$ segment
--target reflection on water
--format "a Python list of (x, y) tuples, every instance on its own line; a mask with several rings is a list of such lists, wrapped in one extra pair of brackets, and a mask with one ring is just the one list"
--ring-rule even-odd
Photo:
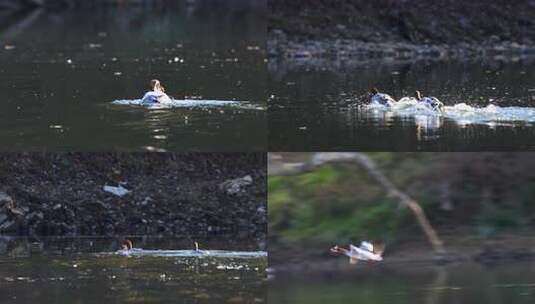
[[(110, 239), (73, 238), (63, 239), (48, 239), (38, 242), (21, 239), (4, 239), (0, 239), (0, 294), (2, 294), (2, 303), (106, 303), (123, 302), (146, 303), (266, 303), (265, 271), (267, 263), (267, 257), (198, 257), (126, 256), (102, 253), (115, 251), (119, 246), (119, 241)], [(261, 249), (259, 245), (247, 240), (243, 241), (223, 237), (216, 240), (200, 240), (201, 246), (229, 250), (252, 251)], [(167, 249), (186, 248), (191, 245), (191, 241), (171, 239), (134, 238), (135, 244), (140, 247), (152, 249)]]
[[(5, 150), (35, 150), (45, 148), (52, 150), (144, 150), (152, 148), (159, 150), (264, 150), (266, 115), (260, 108), (265, 108), (265, 65), (264, 60), (265, 10), (263, 6), (236, 0), (218, 4), (207, 1), (195, 1), (194, 5), (104, 7), (87, 9), (55, 11), (39, 11), (31, 18), (25, 14), (2, 15), (0, 25), (0, 91), (4, 94), (0, 119), (0, 140)], [(109, 104), (114, 100), (142, 98), (152, 77), (160, 79), (169, 95), (179, 99), (190, 96), (211, 100), (232, 100), (245, 101), (255, 106), (254, 110), (233, 107), (211, 112), (193, 107), (170, 109), (157, 115), (142, 109), (110, 109)], [(160, 129), (167, 129), (166, 134), (158, 134)]]
[[(271, 150), (333, 150), (348, 149), (371, 150), (442, 150), (449, 151), (514, 149), (519, 150), (535, 150), (535, 143), (531, 140), (535, 134), (535, 75), (528, 72), (535, 67), (535, 62), (528, 59), (524, 61), (503, 63), (499, 61), (481, 62), (424, 62), (389, 64), (375, 62), (348, 67), (339, 66), (335, 71), (322, 68), (315, 69), (305, 66), (297, 66), (285, 71), (283, 66), (270, 71), (272, 94), (269, 106), (270, 125), (269, 136)], [(412, 96), (417, 88), (426, 96), (436, 96), (446, 104), (446, 112), (440, 116), (413, 106), (393, 111), (382, 111), (363, 107), (364, 94), (374, 86), (398, 99), (405, 96)]]
[(269, 283), (269, 299), (274, 303), (287, 304), (340, 303), (394, 304), (401, 303), (443, 304), (450, 303), (465, 304), (482, 303), (509, 304), (533, 303), (535, 299), (535, 264), (525, 262), (487, 266), (476, 264), (461, 264), (442, 267), (429, 267), (416, 264), (395, 268), (369, 267), (365, 269), (354, 269), (343, 273), (331, 272), (319, 275), (312, 275), (278, 276)]

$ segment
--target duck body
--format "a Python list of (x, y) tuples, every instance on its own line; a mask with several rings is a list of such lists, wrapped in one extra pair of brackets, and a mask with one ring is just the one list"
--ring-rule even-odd
[(378, 93), (378, 92), (372, 95), (371, 96), (371, 103), (384, 106), (389, 107), (393, 106), (396, 102), (390, 95), (382, 93)]
[(372, 261), (381, 261), (383, 260), (382, 256), (372, 251), (365, 247), (361, 244), (360, 248), (353, 245), (350, 245), (350, 257), (355, 258), (359, 260)]
[(428, 106), (433, 110), (438, 112), (442, 112), (444, 106), (442, 102), (440, 101), (435, 97), (424, 97), (417, 102), (422, 103), (427, 105)]
[(143, 105), (148, 105), (160, 103), (170, 103), (171, 101), (170, 97), (166, 94), (164, 92), (158, 91), (148, 91), (143, 97), (141, 103)]
[(444, 105), (438, 98), (432, 96), (428, 97), (422, 97), (419, 91), (416, 91), (416, 98), (418, 102), (418, 103), (423, 104), (430, 108), (430, 109), (434, 111), (441, 112), (443, 111)]
[(382, 247), (375, 246), (369, 242), (363, 241), (359, 247), (350, 244), (348, 249), (343, 248), (336, 246), (330, 249), (332, 253), (342, 254), (350, 258), (350, 264), (356, 264), (358, 260), (369, 261), (382, 261), (383, 259), (382, 255), (383, 251)]

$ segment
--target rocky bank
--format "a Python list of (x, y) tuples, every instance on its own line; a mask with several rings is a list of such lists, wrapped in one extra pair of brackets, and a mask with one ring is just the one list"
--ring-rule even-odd
[(199, 153), (174, 154), (114, 153), (25, 153), (21, 154), (0, 154), (0, 234), (27, 235), (113, 235), (121, 234), (140, 235), (206, 236), (230, 233), (248, 234), (263, 239), (267, 232), (266, 187), (266, 162), (264, 154), (221, 154)]
[(428, 58), (456, 58), (498, 56), (530, 56), (535, 54), (535, 22), (531, 16), (535, 16), (535, 0), (515, 1), (473, 1), (451, 0), (446, 1), (432, 0), (423, 1), (415, 0), (380, 0), (376, 1), (360, 0), (315, 0), (309, 1), (269, 0), (268, 53), (272, 58), (295, 59), (321, 57), (348, 57), (356, 59), (365, 58), (411, 59)]

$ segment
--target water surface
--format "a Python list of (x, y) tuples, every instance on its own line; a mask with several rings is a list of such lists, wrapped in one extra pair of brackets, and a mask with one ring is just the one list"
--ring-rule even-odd
[(269, 299), (274, 303), (287, 304), (346, 303), (391, 304), (411, 303), (416, 304), (444, 304), (451, 303), (464, 304), (483, 303), (506, 304), (513, 303), (517, 304), (532, 303), (535, 299), (535, 264), (527, 262), (507, 263), (495, 265), (486, 265), (468, 263), (441, 267), (433, 267), (416, 264), (390, 268), (363, 266), (340, 272), (334, 270), (323, 274), (291, 275), (281, 275), (270, 281), (269, 288)]
[[(239, 151), (264, 150), (266, 143), (265, 85), (264, 41), (265, 34), (264, 9), (261, 5), (235, 0), (222, 3), (198, 1), (188, 5), (184, 3), (165, 6), (139, 6), (107, 7), (54, 11), (42, 10), (14, 13), (2, 12), (0, 26), (0, 90), (3, 94), (0, 115), (0, 139), (3, 150), (63, 150), (184, 151)], [(149, 79), (160, 78), (169, 95), (179, 99), (186, 97), (209, 100), (245, 101), (252, 107), (184, 107), (153, 112), (141, 107), (122, 107), (111, 104), (115, 100), (140, 99), (147, 90)]]
[[(265, 269), (267, 264), (267, 256), (238, 257), (160, 256), (156, 255), (130, 256), (112, 254), (119, 245), (118, 239), (96, 238), (74, 238), (46, 239), (2, 238), (0, 242), (0, 291), (3, 303), (175, 303), (266, 303)], [(199, 241), (203, 248), (226, 250), (228, 252), (235, 250), (250, 252), (260, 250), (261, 245), (247, 240), (219, 238)], [(133, 238), (135, 246), (153, 250), (178, 249), (189, 248), (192, 241), (177, 239)]]
[[(339, 62), (320, 62), (315, 65), (306, 64), (270, 63), (269, 136), (270, 149), (289, 151), (333, 150), (436, 151), (523, 150), (535, 150), (535, 76), (531, 72), (535, 67), (535, 62), (528, 57), (515, 61), (501, 61), (499, 57), (487, 60), (463, 61), (426, 61), (390, 63), (379, 60), (354, 64)], [(370, 110), (364, 107), (364, 94), (372, 87), (376, 87), (398, 99), (405, 96), (411, 96), (417, 88), (426, 96), (436, 96), (446, 105), (447, 110), (444, 115), (414, 111), (399, 112)]]

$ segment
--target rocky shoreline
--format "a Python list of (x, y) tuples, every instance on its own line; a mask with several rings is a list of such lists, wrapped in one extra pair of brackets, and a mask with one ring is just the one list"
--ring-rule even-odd
[(202, 236), (236, 233), (250, 235), (259, 239), (265, 238), (267, 230), (266, 189), (266, 167), (263, 153), (211, 154), (201, 153), (167, 154), (76, 153), (56, 154), (25, 153), (25, 154), (0, 154), (0, 234), (21, 235), (64, 235), (68, 236), (91, 235), (116, 235), (120, 234), (139, 235)]
[(291, 61), (318, 58), (327, 58), (334, 59), (345, 58), (355, 61), (379, 58), (389, 61), (430, 59), (437, 60), (482, 57), (505, 57), (530, 56), (535, 54), (535, 25), (529, 16), (535, 12), (535, 1), (525, 1), (510, 3), (501, 1), (490, 3), (482, 1), (469, 2), (457, 0), (446, 1), (421, 1), (411, 0), (397, 1), (381, 0), (372, 2), (363, 0), (349, 1), (296, 1), (274, 0), (269, 3), (271, 11), (268, 28), (268, 57)]
[(515, 43), (501, 43), (484, 45), (463, 43), (455, 45), (443, 44), (416, 44), (404, 42), (380, 43), (365, 43), (361, 41), (348, 39), (325, 39), (300, 41), (289, 39), (282, 30), (274, 30), (271, 34), (268, 44), (268, 57), (289, 60), (298, 60), (318, 58), (331, 59), (345, 59), (353, 61), (367, 61), (374, 58), (386, 61), (425, 60), (465, 59), (486, 57), (505, 58), (511, 58), (535, 55), (535, 46)]

